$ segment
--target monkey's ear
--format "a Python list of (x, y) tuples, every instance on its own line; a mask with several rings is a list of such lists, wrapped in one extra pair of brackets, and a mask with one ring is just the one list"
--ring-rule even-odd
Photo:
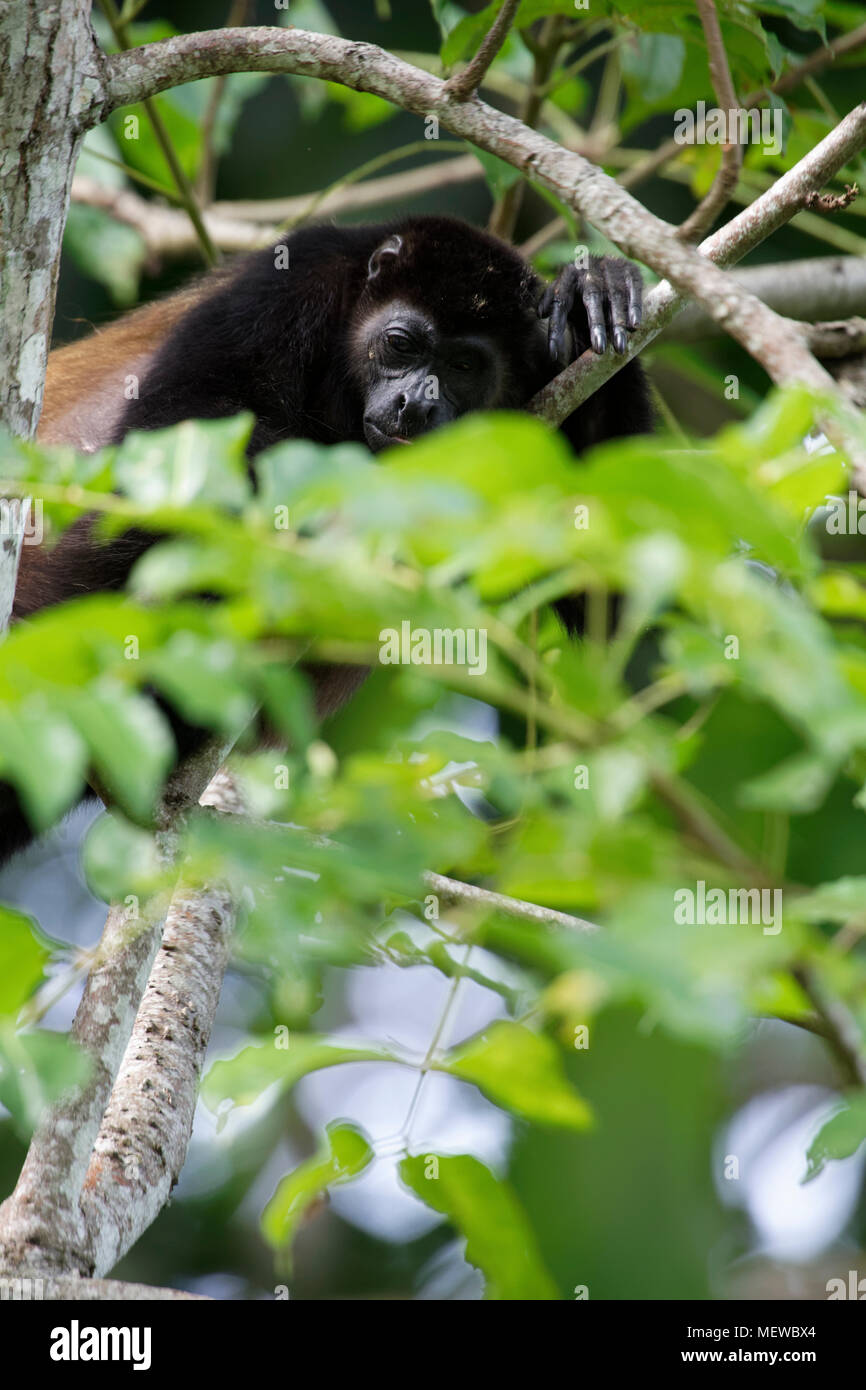
[(403, 240), (398, 234), (393, 234), (374, 251), (368, 263), (368, 280), (375, 278), (383, 267), (388, 259), (397, 258), (403, 246)]

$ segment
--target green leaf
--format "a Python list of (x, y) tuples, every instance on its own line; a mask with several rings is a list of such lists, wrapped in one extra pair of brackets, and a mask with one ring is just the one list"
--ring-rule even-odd
[(635, 36), (636, 43), (623, 45), (621, 52), (622, 69), (632, 81), (635, 95), (645, 104), (652, 104), (675, 89), (680, 81), (686, 54), (686, 45), (680, 37), (670, 34), (639, 34)]
[(804, 920), (817, 922), (830, 921), (842, 924), (850, 922), (866, 923), (866, 876), (845, 876), (833, 882), (821, 884), (810, 893), (796, 899), (796, 915)]
[(165, 775), (171, 766), (174, 752), (174, 741), (169, 724), (152, 700), (126, 690), (118, 684), (104, 680), (99, 687), (92, 686), (77, 698), (69, 698), (65, 703), (70, 717), (90, 750), (92, 763), (110, 796), (134, 819), (144, 822), (150, 818)]
[[(294, 1033), (278, 1037), (271, 1044), (247, 1046), (232, 1058), (215, 1062), (207, 1073), (202, 1086), (202, 1098), (207, 1106), (215, 1111), (229, 1101), (232, 1106), (252, 1104), (271, 1085), (278, 1083), (282, 1090), (289, 1090), (304, 1076), (314, 1071), (348, 1062), (371, 1061), (398, 1061), (398, 1057), (379, 1045), (344, 1046), (314, 1035)], [(286, 1046), (281, 1045), (285, 1036)]]
[(283, 734), (296, 750), (305, 748), (315, 735), (315, 713), (312, 695), (308, 681), (300, 671), (281, 665), (272, 664), (261, 668), (256, 675), (264, 709), (276, 728)]
[(742, 804), (750, 808), (803, 813), (813, 810), (821, 804), (838, 770), (834, 761), (819, 754), (803, 753), (786, 760), (769, 771), (749, 781), (742, 787), (741, 796)]
[(481, 1034), (451, 1052), (444, 1061), (436, 1064), (436, 1069), (477, 1085), (492, 1100), (516, 1114), (537, 1123), (574, 1129), (586, 1128), (593, 1122), (589, 1108), (566, 1081), (558, 1046), (549, 1039), (515, 1023), (501, 1021), (494, 1023)]
[(829, 1160), (840, 1160), (852, 1156), (866, 1139), (866, 1093), (856, 1092), (847, 1097), (844, 1106), (824, 1124), (812, 1142), (807, 1153), (807, 1169), (803, 1182), (810, 1181), (821, 1172)]
[(350, 133), (357, 134), (373, 128), (396, 116), (399, 108), (390, 102), (371, 93), (359, 92), (336, 83), (326, 83), (328, 94), (332, 102), (342, 108), (344, 126)]
[(133, 825), (118, 814), (108, 812), (97, 819), (86, 834), (82, 854), (82, 863), (88, 884), (93, 892), (107, 902), (119, 900), (131, 893), (141, 895), (150, 891), (160, 882), (164, 872), (153, 837), (148, 832)]
[(83, 273), (106, 287), (116, 307), (127, 308), (135, 304), (138, 298), (141, 274), (148, 257), (148, 249), (140, 233), (133, 228), (117, 220), (104, 210), (74, 202), (69, 207), (64, 234), (64, 249)]
[(49, 954), (48, 942), (40, 933), (34, 920), (5, 906), (0, 906), (0, 1016), (15, 1016), (41, 981)]
[(162, 649), (147, 654), (144, 663), (148, 675), (163, 693), (176, 705), (182, 716), (195, 725), (205, 725), (235, 735), (250, 722), (255, 712), (255, 704), (244, 679), (238, 652), (233, 643), (211, 641), (196, 634), (181, 632), (174, 635)]
[(498, 199), (522, 178), (520, 171), (500, 158), (480, 149), (473, 149), (472, 152), (482, 166), (487, 184), (494, 198)]
[(346, 1123), (332, 1123), (326, 1127), (326, 1141), (317, 1153), (281, 1180), (262, 1213), (261, 1227), (264, 1237), (273, 1248), (287, 1252), (296, 1233), (310, 1207), (331, 1187), (349, 1182), (365, 1169), (374, 1157), (373, 1150), (361, 1130)]
[(492, 0), (485, 8), (460, 20), (450, 31), (440, 49), (440, 56), (445, 67), (450, 67), (456, 62), (470, 57), (488, 32), (501, 6), (502, 0)]
[[(36, 696), (19, 710), (0, 709), (0, 768), (17, 789), (30, 822), (38, 830), (45, 830), (73, 805), (81, 790), (88, 763), (87, 748), (83, 739), (64, 714), (54, 711), (43, 698)], [(51, 776), (45, 776), (45, 768), (51, 768)]]
[(512, 1189), (477, 1159), (469, 1155), (451, 1156), (429, 1154), (405, 1158), (400, 1165), (400, 1173), (407, 1186), (428, 1206), (444, 1215), (466, 1239), (465, 1259), (485, 1275), (486, 1297), (493, 1300), (553, 1300), (557, 1298), (556, 1286), (545, 1268), (527, 1217)]
[(46, 1108), (75, 1086), (83, 1085), (89, 1075), (91, 1064), (86, 1055), (66, 1036), (43, 1030), (15, 1034), (11, 1026), (0, 1027), (0, 1102), (10, 1111), (17, 1134), (26, 1141), (44, 1116)]
[(251, 488), (245, 451), (253, 425), (252, 415), (243, 413), (226, 419), (203, 421), (190, 420), (162, 430), (134, 431), (127, 435), (118, 450), (115, 465), (116, 484), (133, 500), (149, 507), (159, 506), (186, 507), (194, 501), (208, 501), (216, 506), (229, 508), (241, 506), (250, 496)]

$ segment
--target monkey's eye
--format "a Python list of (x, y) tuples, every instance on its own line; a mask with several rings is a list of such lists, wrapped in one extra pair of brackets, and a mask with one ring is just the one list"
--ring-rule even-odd
[(408, 356), (412, 354), (413, 350), (412, 340), (403, 332), (393, 330), (385, 333), (385, 342), (388, 348), (394, 353), (399, 356)]
[(451, 365), (453, 370), (459, 373), (464, 373), (472, 371), (476, 365), (473, 361), (466, 359), (462, 359), (452, 363)]

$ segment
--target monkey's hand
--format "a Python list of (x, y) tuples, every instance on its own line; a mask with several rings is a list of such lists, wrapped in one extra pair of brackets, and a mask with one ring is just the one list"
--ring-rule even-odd
[(627, 351), (627, 331), (632, 331), (640, 324), (642, 313), (642, 280), (637, 266), (625, 259), (617, 257), (591, 257), (588, 268), (579, 268), (572, 264), (563, 267), (554, 282), (546, 288), (537, 307), (539, 318), (548, 320), (548, 345), (551, 358), (561, 367), (566, 366), (589, 345), (596, 354), (606, 352), (609, 336), (616, 352), (621, 355)]

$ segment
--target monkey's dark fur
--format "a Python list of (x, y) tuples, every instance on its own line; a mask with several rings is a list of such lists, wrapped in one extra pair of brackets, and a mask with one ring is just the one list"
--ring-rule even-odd
[[(444, 336), (479, 333), (490, 335), (506, 359), (508, 378), (497, 406), (519, 408), (558, 370), (546, 350), (536, 311), (544, 285), (516, 251), (489, 235), (451, 218), (429, 217), (373, 226), (304, 228), (288, 238), (289, 268), (276, 270), (272, 249), (250, 256), (238, 272), (186, 314), (164, 344), (143, 383), (139, 400), (130, 402), (117, 433), (163, 426), (188, 418), (214, 418), (249, 409), (258, 417), (251, 448), (254, 453), (281, 439), (303, 437), (326, 443), (363, 439), (363, 393), (353, 359), (350, 330), (371, 312), (393, 300), (403, 300), (429, 313)], [(646, 431), (651, 423), (642, 367), (633, 361), (563, 424), (563, 431), (578, 452), (601, 439)], [(376, 249), (395, 236), (402, 238), (402, 248), (370, 279), (367, 268)], [(572, 320), (581, 352), (590, 345), (583, 303), (577, 300)]]
[[(572, 358), (588, 348), (604, 352), (609, 337), (620, 352), (640, 316), (638, 271), (625, 260), (593, 258), (585, 272), (568, 267), (547, 290), (520, 254), (497, 239), (450, 217), (414, 217), (375, 226), (304, 228), (284, 238), (288, 267), (269, 248), (205, 279), (198, 294), (185, 294), (131, 318), (58, 355), (54, 373), (49, 365), (43, 437), (95, 448), (122, 438), (131, 429), (155, 429), (187, 419), (225, 417), (247, 409), (257, 417), (249, 449), (251, 457), (281, 439), (306, 438), (326, 444), (366, 440), (374, 448), (408, 440), (473, 408), (520, 408)], [(86, 517), (69, 529), (52, 550), (24, 547), (13, 618), (20, 620), (61, 599), (122, 587), (133, 564), (154, 538), (134, 531), (104, 547), (94, 542)], [(635, 361), (627, 364), (560, 427), (578, 454), (594, 442), (650, 430), (651, 414), (643, 368)], [(106, 406), (106, 373), (124, 370), (123, 323), (140, 323), (134, 370), (142, 370), (139, 397), (118, 410), (116, 389)], [(0, 786), (0, 862), (33, 837), (11, 788)], [(434, 377), (442, 389), (434, 404), (420, 386)], [(570, 629), (577, 625), (578, 607), (565, 605), (561, 613)], [(52, 389), (67, 411), (51, 411)], [(87, 389), (94, 382), (93, 411), (88, 413)], [(319, 708), (334, 706), (326, 693)]]

